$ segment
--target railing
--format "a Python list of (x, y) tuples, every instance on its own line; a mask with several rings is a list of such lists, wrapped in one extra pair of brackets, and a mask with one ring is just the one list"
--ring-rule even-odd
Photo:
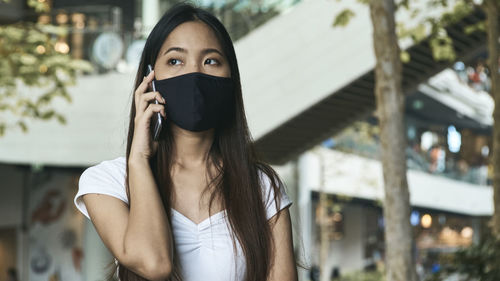
[[(422, 150), (418, 144), (414, 147), (406, 147), (407, 165), (408, 169), (423, 171), (437, 176), (441, 176), (478, 185), (491, 185), (491, 179), (488, 172), (488, 167), (486, 163), (473, 164), (460, 157), (458, 154), (450, 154), (446, 155), (446, 150), (437, 146), (427, 150)], [(374, 125), (370, 125), (364, 122), (359, 122), (339, 134), (323, 142), (323, 146), (349, 153), (359, 155), (367, 158), (379, 160), (380, 158), (379, 140), (376, 132), (378, 128)]]

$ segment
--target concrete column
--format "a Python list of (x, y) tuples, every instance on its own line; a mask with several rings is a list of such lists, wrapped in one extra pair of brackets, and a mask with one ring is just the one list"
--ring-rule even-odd
[[(313, 248), (313, 235), (312, 231), (313, 229), (311, 193), (311, 187), (319, 185), (320, 175), (319, 176), (320, 168), (320, 164), (316, 156), (308, 152), (299, 156), (298, 165), (298, 204), (301, 234), (301, 236), (304, 248), (304, 261), (307, 266), (312, 266), (314, 261)], [(304, 281), (309, 280), (309, 271), (299, 270), (299, 280)]]
[(146, 38), (159, 20), (160, 16), (160, 9), (159, 0), (143, 0), (142, 3), (142, 11), (143, 33)]
[(479, 244), (481, 235), (481, 222), (479, 217), (473, 217), (472, 220), (472, 224), (471, 226), (473, 230), (473, 234), (472, 241), (475, 245)]
[(18, 273), (20, 280), (29, 280), (30, 270), (30, 251), (29, 247), (30, 243), (29, 234), (29, 211), (30, 191), (32, 187), (32, 176), (31, 167), (29, 166), (22, 170), (23, 179), (21, 191), (21, 220), (18, 230), (18, 242), (17, 240), (18, 250), (17, 263)]
[(22, 227), (20, 225), (17, 230), (17, 246), (18, 252), (17, 259), (16, 264), (17, 262), (18, 277), (22, 280), (29, 280), (29, 236), (27, 231), (23, 231)]

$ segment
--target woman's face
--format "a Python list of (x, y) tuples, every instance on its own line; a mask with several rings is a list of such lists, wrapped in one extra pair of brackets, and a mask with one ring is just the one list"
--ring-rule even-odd
[(163, 44), (161, 48), (154, 66), (155, 74), (155, 78), (158, 80), (169, 78), (193, 72), (200, 72), (211, 75), (222, 77), (231, 77), (229, 65), (215, 34), (210, 27), (200, 21), (190, 21), (181, 24), (174, 29), (169, 35)]

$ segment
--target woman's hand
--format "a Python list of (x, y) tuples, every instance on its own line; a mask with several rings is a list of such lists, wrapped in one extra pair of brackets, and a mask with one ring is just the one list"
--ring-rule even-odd
[[(164, 119), (166, 115), (164, 106), (165, 101), (159, 92), (144, 92), (149, 89), (149, 84), (154, 78), (154, 70), (145, 77), (134, 93), (136, 113), (134, 121), (134, 133), (131, 147), (130, 158), (135, 158), (137, 157), (149, 160), (156, 152), (158, 147), (158, 143), (152, 140), (151, 131), (150, 132), (151, 117), (158, 112), (160, 112)], [(158, 100), (159, 104), (154, 104), (154, 99)]]

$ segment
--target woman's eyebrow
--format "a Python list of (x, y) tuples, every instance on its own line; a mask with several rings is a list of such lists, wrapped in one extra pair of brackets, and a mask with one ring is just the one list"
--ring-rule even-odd
[[(163, 55), (165, 55), (169, 52), (172, 51), (176, 51), (184, 53), (185, 53), (189, 52), (185, 49), (180, 47), (171, 47), (165, 51)], [(201, 52), (203, 55), (214, 52), (219, 54), (219, 55), (223, 56), (223, 54), (218, 50), (214, 48), (205, 48), (207, 49), (203, 49)]]

